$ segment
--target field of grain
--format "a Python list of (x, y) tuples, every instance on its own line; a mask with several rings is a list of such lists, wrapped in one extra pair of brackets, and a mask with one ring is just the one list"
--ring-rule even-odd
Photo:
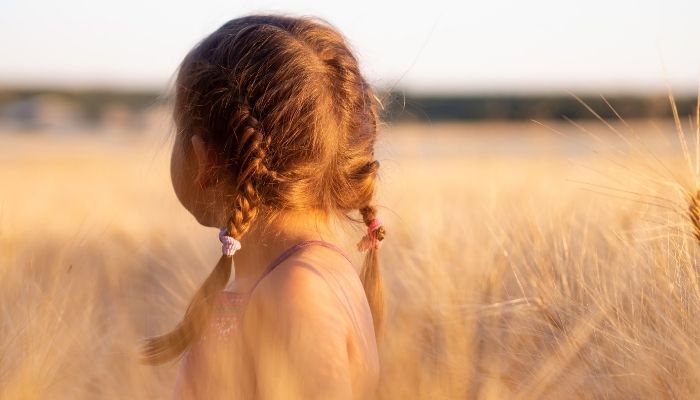
[[(382, 252), (388, 308), (386, 335), (381, 345), (382, 375), (380, 399), (490, 399), (695, 398), (700, 391), (700, 287), (697, 240), (687, 210), (697, 177), (696, 137), (692, 122), (685, 124), (687, 142), (680, 141), (673, 122), (639, 121), (632, 124), (587, 123), (580, 126), (557, 123), (407, 125), (384, 128), (378, 154), (382, 169), (378, 202), (388, 233)], [(218, 256), (216, 232), (199, 226), (177, 202), (170, 186), (168, 164), (170, 139), (165, 128), (150, 133), (122, 134), (118, 132), (70, 135), (47, 132), (0, 132), (0, 399), (152, 399), (169, 397), (176, 366), (150, 367), (137, 364), (138, 339), (164, 331), (179, 319), (191, 295)], [(359, 227), (347, 230), (347, 250), (362, 234)]]

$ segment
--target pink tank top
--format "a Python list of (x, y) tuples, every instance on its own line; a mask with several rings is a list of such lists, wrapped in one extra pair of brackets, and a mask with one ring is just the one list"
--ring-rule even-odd
[[(334, 250), (343, 256), (348, 262), (352, 264), (350, 258), (346, 255), (344, 251), (332, 243), (320, 240), (306, 240), (290, 247), (281, 254), (270, 263), (253, 285), (249, 292), (244, 294), (224, 290), (219, 295), (215, 301), (213, 314), (212, 329), (208, 331), (216, 333), (219, 339), (223, 339), (233, 331), (238, 325), (242, 309), (247, 301), (249, 294), (253, 292), (259, 283), (275, 268), (298, 250), (313, 245), (317, 245)], [(209, 337), (204, 337), (205, 341)]]
[[(297, 251), (308, 246), (317, 245), (334, 250), (343, 256), (351, 265), (352, 262), (345, 252), (332, 243), (320, 240), (307, 240), (290, 247), (271, 262), (256, 281), (250, 291), (246, 293), (239, 293), (223, 290), (215, 300), (211, 319), (208, 326), (198, 341), (191, 346), (183, 356), (177, 375), (175, 384), (174, 399), (211, 398), (216, 395), (209, 391), (214, 387), (230, 395), (240, 389), (236, 387), (235, 378), (227, 377), (216, 377), (217, 372), (228, 367), (218, 366), (207, 359), (212, 353), (227, 352), (236, 353), (236, 349), (231, 349), (240, 338), (236, 333), (239, 328), (241, 317), (249, 296), (261, 281), (275, 268)], [(221, 386), (232, 386), (227, 388)]]

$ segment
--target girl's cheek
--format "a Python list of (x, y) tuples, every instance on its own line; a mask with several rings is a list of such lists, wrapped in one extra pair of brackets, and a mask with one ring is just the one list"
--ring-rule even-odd
[(171, 157), (170, 170), (170, 175), (173, 188), (178, 199), (186, 207), (188, 203), (187, 186), (185, 168), (185, 159), (179, 139), (176, 140)]

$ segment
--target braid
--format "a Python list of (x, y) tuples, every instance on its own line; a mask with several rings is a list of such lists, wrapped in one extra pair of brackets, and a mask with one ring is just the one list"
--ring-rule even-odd
[[(369, 226), (376, 217), (376, 207), (369, 205), (361, 208), (360, 211), (365, 225)], [(381, 225), (376, 231), (376, 235), (378, 240), (383, 240), (386, 234), (386, 229)]]
[(279, 175), (268, 167), (267, 154), (271, 141), (272, 137), (263, 135), (264, 131), (258, 119), (253, 115), (250, 106), (244, 102), (239, 105), (239, 116), (242, 126), (239, 144), (240, 164), (238, 172), (238, 181), (237, 188), (241, 187), (241, 182), (251, 179), (256, 180), (265, 177), (275, 180), (279, 180)]
[[(375, 333), (377, 337), (381, 336), (384, 313), (384, 305), (383, 284), (382, 280), (378, 254), (379, 246), (374, 246), (367, 249), (360, 275), (372, 314), (374, 323)], [(368, 228), (375, 222), (376, 216), (376, 208), (370, 204), (360, 208), (363, 221)], [(384, 239), (386, 232), (383, 226), (379, 226), (374, 232), (376, 239), (380, 241)]]
[[(267, 167), (265, 159), (270, 140), (264, 137), (257, 119), (251, 114), (250, 109), (245, 102), (238, 102), (237, 110), (230, 122), (230, 126), (234, 127), (239, 140), (238, 172), (236, 178), (236, 193), (230, 216), (226, 224), (228, 235), (240, 240), (248, 230), (260, 207), (260, 198), (256, 187), (262, 177), (275, 179), (278, 175)], [(161, 364), (179, 356), (200, 337), (209, 319), (215, 298), (229, 281), (233, 267), (233, 257), (223, 254), (213, 270), (193, 297), (182, 320), (171, 333), (147, 339), (143, 351), (143, 361), (150, 364)]]
[(255, 218), (261, 205), (261, 197), (259, 191), (263, 185), (271, 180), (279, 180), (279, 175), (267, 166), (267, 153), (271, 140), (270, 136), (266, 137), (257, 118), (253, 116), (250, 106), (245, 102), (240, 102), (237, 116), (239, 120), (240, 137), (238, 144), (238, 168), (236, 172), (235, 190), (236, 196), (234, 201), (232, 214), (228, 222), (229, 232), (235, 237), (242, 237), (249, 228), (250, 224)]
[[(362, 75), (356, 58), (342, 34), (329, 24), (315, 18), (297, 18), (269, 15), (253, 15), (229, 21), (193, 48), (181, 63), (176, 82), (174, 115), (179, 135), (201, 135), (214, 152), (217, 177), (224, 181), (226, 192), (226, 235), (240, 241), (255, 221), (279, 211), (320, 210), (347, 215), (358, 208), (371, 235), (361, 275), (377, 334), (379, 335), (384, 311), (378, 252), (379, 246), (386, 233), (378, 223), (373, 201), (379, 164), (374, 158), (374, 148), (378, 132), (380, 102)], [(229, 280), (233, 267), (233, 258), (224, 254), (191, 301), (183, 319), (171, 333), (147, 340), (145, 352), (146, 362), (161, 363), (177, 357), (199, 338), (210, 314), (213, 301)]]

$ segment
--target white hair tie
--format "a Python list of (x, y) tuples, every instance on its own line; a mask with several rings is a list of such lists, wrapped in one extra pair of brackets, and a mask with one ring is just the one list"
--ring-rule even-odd
[(231, 256), (238, 250), (241, 249), (241, 244), (238, 240), (231, 236), (229, 236), (226, 228), (220, 228), (219, 239), (222, 244), (222, 252), (224, 255)]

